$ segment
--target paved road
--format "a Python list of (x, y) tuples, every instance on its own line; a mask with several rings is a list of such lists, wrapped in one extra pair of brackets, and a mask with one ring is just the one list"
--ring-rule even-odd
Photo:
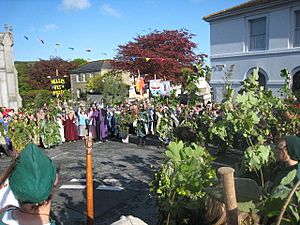
[[(149, 224), (156, 224), (156, 213), (155, 200), (149, 196), (148, 185), (156, 169), (163, 159), (162, 150), (156, 147), (156, 143), (152, 141), (145, 147), (139, 147), (134, 143), (124, 144), (117, 140), (103, 143), (95, 142), (93, 148), (93, 158), (94, 192), (95, 224), (103, 225), (110, 224), (119, 219), (121, 215), (133, 215), (140, 218)], [(65, 143), (57, 147), (45, 150), (48, 156), (52, 158), (61, 168), (59, 185), (53, 197), (53, 212), (56, 218), (63, 224), (84, 224), (86, 220), (85, 212), (85, 146), (83, 141), (78, 141), (75, 143)], [(9, 163), (9, 158), (1, 158), (0, 164), (1, 172)], [(108, 187), (115, 187), (116, 190), (102, 190)], [(137, 141), (133, 138), (133, 142)]]
[[(156, 208), (155, 200), (149, 196), (149, 183), (154, 173), (159, 166), (163, 159), (163, 149), (157, 148), (157, 140), (148, 141), (147, 147), (141, 147), (136, 145), (137, 140), (132, 136), (130, 144), (124, 144), (117, 140), (108, 141), (104, 143), (95, 142), (93, 148), (94, 199), (95, 219), (95, 224), (100, 225), (107, 225), (119, 219), (121, 215), (132, 215), (140, 218), (150, 225), (155, 225), (157, 221)], [(57, 147), (45, 150), (47, 155), (53, 159), (61, 168), (59, 186), (53, 196), (53, 205), (52, 209), (56, 219), (67, 225), (85, 224), (86, 220), (85, 209), (85, 198), (86, 194), (85, 189), (85, 146), (83, 141), (78, 141), (75, 143), (65, 143)], [(239, 154), (235, 153), (229, 154), (226, 157), (222, 156), (218, 158), (214, 165), (217, 167), (225, 165), (233, 165), (239, 159)], [(9, 163), (9, 158), (2, 158), (0, 161), (0, 166), (1, 172)], [(109, 187), (115, 190), (102, 190)]]

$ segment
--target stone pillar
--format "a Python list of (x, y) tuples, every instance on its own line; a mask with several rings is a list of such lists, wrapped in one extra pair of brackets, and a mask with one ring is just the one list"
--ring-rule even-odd
[(13, 50), (13, 37), (11, 31), (7, 31), (0, 34), (0, 107), (3, 106), (16, 109), (22, 106), (22, 100), (19, 94), (18, 81), (17, 73), (16, 69), (14, 65)]

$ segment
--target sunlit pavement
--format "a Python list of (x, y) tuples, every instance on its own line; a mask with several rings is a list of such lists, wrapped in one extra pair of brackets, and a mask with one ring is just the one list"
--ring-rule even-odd
[[(131, 143), (125, 145), (116, 139), (104, 142), (95, 142), (93, 146), (93, 164), (94, 186), (94, 200), (95, 224), (103, 225), (110, 224), (119, 219), (121, 215), (132, 215), (138, 217), (150, 225), (156, 224), (157, 220), (155, 199), (150, 197), (149, 192), (149, 183), (156, 170), (163, 160), (163, 149), (158, 148), (158, 141), (152, 138), (147, 140), (147, 145), (143, 147), (136, 145), (137, 141), (136, 137), (131, 137)], [(60, 167), (59, 184), (53, 196), (53, 202), (52, 209), (53, 217), (63, 224), (86, 224), (86, 216), (85, 212), (86, 206), (85, 172), (86, 166), (85, 162), (86, 153), (84, 141), (78, 141), (75, 143), (66, 143), (51, 149), (45, 149), (46, 154)], [(233, 167), (240, 157), (240, 152), (230, 152), (223, 156), (219, 156), (217, 160), (212, 164), (216, 167), (229, 165)], [(0, 165), (1, 171), (9, 164), (9, 159), (5, 157), (1, 159)], [(212, 153), (215, 152), (210, 148)]]

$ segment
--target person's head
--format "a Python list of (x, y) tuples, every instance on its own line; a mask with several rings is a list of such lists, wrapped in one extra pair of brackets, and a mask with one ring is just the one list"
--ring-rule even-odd
[(16, 198), (19, 201), (20, 205), (29, 204), (37, 205), (38, 206), (44, 203), (49, 201), (54, 187), (57, 183), (57, 169), (52, 160), (47, 157), (43, 151), (38, 148), (35, 144), (32, 143), (27, 145), (22, 151), (16, 161), (16, 165), (9, 178), (10, 187)]
[(277, 161), (280, 161), (287, 164), (290, 164), (291, 161), (295, 161), (295, 163), (299, 162), (300, 160), (300, 137), (294, 136), (281, 137), (277, 144), (276, 153), (276, 157)]

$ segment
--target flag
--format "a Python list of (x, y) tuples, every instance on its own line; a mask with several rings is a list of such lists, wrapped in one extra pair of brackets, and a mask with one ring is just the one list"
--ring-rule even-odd
[(24, 37), (27, 41), (28, 40), (30, 39), (28, 37), (24, 35)]
[(88, 52), (91, 52), (91, 49), (87, 49), (84, 51)]
[(44, 41), (45, 40), (39, 39), (38, 40), (43, 44), (45, 44)]
[(74, 48), (72, 47), (70, 47), (67, 49), (74, 50)]
[(57, 47), (60, 47), (60, 44), (59, 43), (55, 43), (56, 48)]
[(152, 58), (145, 58), (146, 62), (147, 62)]

